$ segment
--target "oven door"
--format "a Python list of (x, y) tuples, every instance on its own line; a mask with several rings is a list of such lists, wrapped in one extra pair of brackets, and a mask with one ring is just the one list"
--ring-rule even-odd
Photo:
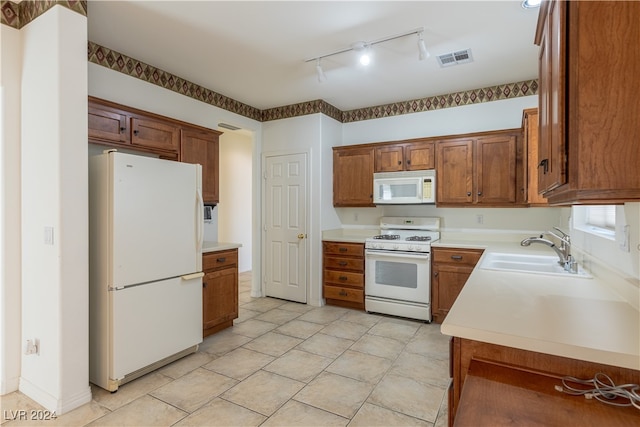
[(368, 296), (427, 304), (430, 303), (430, 253), (392, 251), (367, 249), (365, 253), (365, 295)]

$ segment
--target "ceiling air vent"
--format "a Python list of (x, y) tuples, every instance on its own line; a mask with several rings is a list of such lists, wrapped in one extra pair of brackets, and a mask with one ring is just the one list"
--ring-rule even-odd
[(221, 122), (217, 124), (219, 125), (218, 126), (222, 128), (234, 131), (236, 130), (240, 130), (241, 128), (227, 123)]
[(439, 63), (441, 67), (445, 67), (472, 62), (473, 58), (470, 49), (462, 50), (437, 56)]

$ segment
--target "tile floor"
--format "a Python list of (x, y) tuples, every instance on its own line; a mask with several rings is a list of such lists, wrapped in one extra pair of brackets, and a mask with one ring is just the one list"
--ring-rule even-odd
[[(240, 274), (240, 315), (233, 327), (206, 338), (197, 352), (123, 386), (113, 394), (92, 385), (93, 401), (53, 420), (36, 425), (91, 426), (419, 426), (443, 426), (447, 425), (448, 337), (441, 335), (437, 325), (328, 306), (319, 308), (270, 298), (250, 298), (250, 292), (251, 272)], [(11, 427), (35, 424), (10, 418), (11, 411), (43, 409), (19, 391), (2, 397), (2, 426)]]

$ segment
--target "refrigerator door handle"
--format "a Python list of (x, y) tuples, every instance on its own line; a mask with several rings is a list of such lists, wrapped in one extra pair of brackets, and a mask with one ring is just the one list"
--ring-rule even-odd
[(204, 205), (202, 193), (201, 189), (198, 189), (196, 195), (197, 193), (196, 226), (196, 248), (199, 253), (202, 251), (202, 247), (204, 236)]
[(181, 276), (181, 279), (186, 281), (200, 278), (204, 277), (204, 273), (203, 272), (199, 272), (197, 273), (193, 273)]

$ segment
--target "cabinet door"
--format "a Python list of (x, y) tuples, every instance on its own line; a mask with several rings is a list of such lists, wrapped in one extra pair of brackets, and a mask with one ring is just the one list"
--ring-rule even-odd
[(434, 264), (432, 276), (432, 313), (435, 322), (440, 323), (443, 321), (464, 286), (474, 267), (444, 264)]
[(203, 198), (205, 203), (219, 203), (219, 134), (211, 132), (201, 132), (183, 129), (181, 133), (180, 152), (180, 160), (183, 162), (202, 165), (202, 174)]
[(532, 205), (547, 205), (547, 200), (539, 193), (538, 174), (543, 171), (539, 167), (540, 159), (538, 149), (539, 151), (539, 127), (538, 123), (539, 117), (538, 110), (534, 108), (523, 111), (523, 126), (525, 142), (526, 158), (526, 175), (525, 179), (527, 191), (526, 198), (526, 202)]
[(540, 139), (539, 143), (540, 165), (539, 183), (540, 191), (544, 193), (566, 183), (566, 144), (565, 123), (566, 119), (565, 106), (565, 22), (565, 2), (557, 1), (549, 2), (547, 18), (542, 33), (539, 63), (540, 83)]
[(337, 207), (352, 207), (373, 206), (373, 183), (374, 161), (374, 148), (335, 148), (333, 155), (333, 204)]
[(389, 146), (377, 147), (375, 149), (375, 172), (386, 172), (401, 171), (405, 169), (404, 160), (404, 151), (402, 145), (387, 145)]
[(516, 137), (509, 135), (480, 138), (476, 141), (476, 164), (477, 162), (476, 198), (477, 204), (514, 204), (516, 200)]
[(178, 127), (168, 123), (133, 117), (132, 120), (132, 129), (131, 144), (147, 148), (160, 150), (178, 153), (180, 132)]
[(404, 148), (405, 164), (405, 170), (420, 170), (433, 169), (435, 166), (435, 142), (416, 142), (412, 143), (406, 144)]
[(237, 269), (233, 267), (222, 269), (217, 271), (206, 273), (203, 282), (203, 329), (211, 328), (223, 322), (230, 321), (238, 317), (238, 291), (237, 284), (238, 282)]
[(437, 203), (442, 204), (452, 203), (459, 204), (465, 204), (472, 203), (473, 199), (472, 195), (473, 187), (473, 140), (469, 139), (460, 140), (442, 141), (437, 144), (437, 191)]
[(130, 134), (128, 124), (128, 117), (126, 114), (99, 108), (90, 104), (88, 108), (88, 134), (89, 140), (94, 140), (128, 144), (130, 140)]

